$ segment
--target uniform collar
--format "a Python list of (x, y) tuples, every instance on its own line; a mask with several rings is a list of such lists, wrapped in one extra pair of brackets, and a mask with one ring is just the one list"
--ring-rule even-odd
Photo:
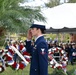
[(36, 40), (44, 35), (42, 35), (38, 36), (35, 40), (36, 41), (38, 41)]

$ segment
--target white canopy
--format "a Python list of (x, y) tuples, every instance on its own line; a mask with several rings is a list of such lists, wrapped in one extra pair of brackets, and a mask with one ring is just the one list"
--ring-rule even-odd
[(50, 28), (51, 27), (56, 29), (65, 27), (72, 28), (76, 28), (76, 3), (65, 3), (63, 4), (62, 4), (52, 8), (48, 8), (42, 9), (43, 15), (46, 17), (47, 23), (46, 23), (35, 21), (35, 23), (45, 24), (46, 26), (46, 28)]

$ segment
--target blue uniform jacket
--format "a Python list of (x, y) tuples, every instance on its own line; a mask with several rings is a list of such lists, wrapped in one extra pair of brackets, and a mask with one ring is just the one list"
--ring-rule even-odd
[(48, 46), (43, 36), (42, 36), (38, 38), (34, 45), (35, 46), (31, 46), (31, 41), (26, 41), (26, 48), (29, 53), (31, 53), (32, 58), (31, 59), (30, 73), (30, 75), (48, 75)]

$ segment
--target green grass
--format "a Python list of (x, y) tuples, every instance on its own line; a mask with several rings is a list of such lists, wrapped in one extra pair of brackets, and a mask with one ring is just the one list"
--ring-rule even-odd
[(6, 70), (4, 72), (0, 73), (0, 75), (29, 75), (29, 68), (30, 66), (29, 65), (22, 70), (17, 70), (17, 71), (12, 69), (11, 67), (6, 67)]
[[(24, 70), (18, 70), (18, 71), (13, 70), (11, 67), (6, 67), (6, 70), (4, 72), (0, 73), (0, 75), (29, 75), (29, 69), (30, 69), (30, 65), (26, 66), (24, 69)], [(76, 68), (76, 65), (73, 66), (69, 64), (67, 67), (67, 71), (69, 75), (72, 75), (72, 74)], [(55, 70), (49, 67), (48, 67), (48, 75), (51, 75), (52, 72)], [(74, 74), (73, 75), (74, 75)]]

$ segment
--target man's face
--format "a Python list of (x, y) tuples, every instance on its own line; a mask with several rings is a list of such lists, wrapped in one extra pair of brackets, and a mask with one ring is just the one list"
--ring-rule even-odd
[(33, 36), (37, 36), (38, 35), (39, 29), (35, 28), (31, 28), (32, 37)]

